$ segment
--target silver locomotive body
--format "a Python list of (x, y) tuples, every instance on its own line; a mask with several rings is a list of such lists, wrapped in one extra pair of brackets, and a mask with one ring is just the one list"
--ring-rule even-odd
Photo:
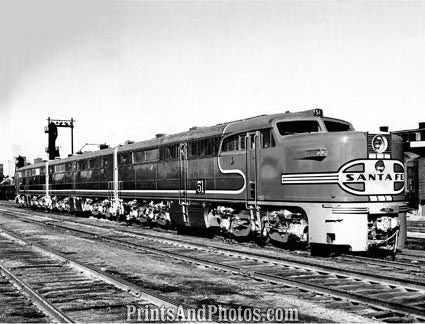
[[(364, 251), (377, 247), (393, 250), (404, 245), (405, 238), (405, 219), (406, 205), (404, 199), (404, 173), (402, 145), (400, 137), (389, 134), (372, 134), (354, 131), (348, 122), (323, 117), (320, 110), (316, 110), (298, 114), (267, 116), (265, 123), (272, 126), (272, 131), (275, 136), (273, 145), (264, 145), (264, 135), (254, 129), (258, 127), (258, 121), (251, 120), (253, 132), (247, 132), (245, 148), (240, 155), (222, 152), (219, 158), (224, 169), (235, 169), (236, 164), (245, 175), (248, 189), (244, 190), (246, 205), (258, 212), (255, 218), (262, 228), (267, 228), (268, 236), (275, 241), (285, 243), (291, 240), (300, 241), (308, 241), (313, 248), (328, 245), (346, 247), (353, 251)], [(226, 130), (234, 134), (240, 133), (239, 125), (232, 124)]]
[(394, 251), (397, 245), (402, 246), (405, 236), (404, 167), (402, 161), (402, 147), (400, 138), (390, 134), (371, 134), (355, 131), (348, 122), (323, 116), (320, 109), (302, 112), (266, 115), (204, 128), (194, 128), (187, 132), (63, 159), (25, 167), (17, 171), (19, 196), (17, 200), (24, 205), (73, 211), (84, 211), (108, 216), (172, 226), (189, 231), (200, 228), (210, 232), (221, 231), (238, 238), (252, 238), (262, 243), (271, 240), (277, 243), (311, 244), (312, 248), (339, 246), (355, 251), (365, 251), (375, 247), (379, 247)]

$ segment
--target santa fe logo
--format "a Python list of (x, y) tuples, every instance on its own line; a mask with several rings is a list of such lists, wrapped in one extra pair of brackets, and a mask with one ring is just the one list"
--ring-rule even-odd
[(311, 173), (281, 174), (281, 182), (283, 185), (300, 184), (328, 184), (333, 183), (338, 184), (344, 190), (353, 194), (360, 195), (393, 195), (402, 193), (404, 189), (404, 166), (400, 161), (394, 160), (354, 160), (342, 166), (338, 172), (330, 173)]

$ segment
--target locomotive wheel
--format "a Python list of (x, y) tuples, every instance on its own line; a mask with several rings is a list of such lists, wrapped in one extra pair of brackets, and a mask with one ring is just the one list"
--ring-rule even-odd
[(111, 221), (115, 221), (117, 218), (115, 214), (107, 212), (105, 215), (105, 218)]
[(164, 221), (166, 222), (162, 221), (160, 222), (159, 220), (157, 223), (159, 227), (166, 229), (168, 229), (170, 225), (170, 222), (168, 221)]
[(287, 246), (287, 248), (291, 251), (293, 251), (297, 249), (299, 245), (299, 240), (297, 236), (295, 235), (290, 235), (288, 239)]
[(126, 215), (127, 214), (119, 214), (117, 220), (119, 222), (125, 222), (127, 218)]
[(165, 219), (158, 218), (156, 221), (156, 223), (159, 227), (164, 228), (169, 228), (170, 226), (170, 221)]
[(232, 237), (237, 241), (243, 242), (252, 239), (251, 232), (250, 228), (249, 230), (240, 231), (235, 234), (236, 233), (231, 233), (231, 237)]
[(255, 239), (254, 239), (256, 244), (260, 246), (266, 246), (269, 242), (270, 240), (268, 234), (266, 237), (262, 236), (255, 237)]

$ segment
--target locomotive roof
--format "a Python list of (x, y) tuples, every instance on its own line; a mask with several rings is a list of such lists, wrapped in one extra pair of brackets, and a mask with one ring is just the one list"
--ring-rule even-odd
[(340, 119), (327, 117), (320, 115), (316, 115), (314, 108), (313, 110), (309, 110), (292, 113), (292, 112), (264, 115), (228, 123), (229, 126), (226, 129), (226, 134), (244, 132), (257, 130), (271, 127), (272, 123), (276, 121), (295, 120), (301, 120), (322, 119), (331, 120), (344, 123), (349, 123), (345, 121)]
[[(315, 109), (298, 112), (290, 112), (257, 116), (207, 127), (196, 127), (184, 132), (163, 136), (156, 138), (118, 146), (118, 152), (129, 151), (145, 148), (152, 148), (173, 143), (223, 135), (257, 130), (271, 127), (272, 122), (282, 120), (303, 119), (322, 118), (322, 116), (318, 116), (314, 114)], [(106, 149), (74, 155), (67, 158), (49, 161), (49, 165), (55, 165), (82, 159), (89, 159), (95, 157), (113, 154), (114, 148)], [(44, 166), (45, 162), (34, 164), (22, 167), (18, 170), (25, 170)], [(323, 116), (324, 118), (347, 123), (346, 121)]]
[(223, 130), (228, 123), (223, 124), (219, 124), (214, 126), (206, 127), (200, 127), (192, 128), (191, 130), (179, 133), (161, 136), (161, 137), (120, 146), (118, 149), (119, 153), (120, 151), (133, 150), (143, 148), (155, 147), (168, 144), (185, 141), (189, 141), (195, 139), (199, 139), (217, 136), (220, 136), (223, 132)]

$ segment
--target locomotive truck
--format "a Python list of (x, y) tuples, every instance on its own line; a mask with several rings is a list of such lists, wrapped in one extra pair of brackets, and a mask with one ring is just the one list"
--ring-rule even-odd
[(324, 116), (321, 108), (306, 111), (265, 115), (224, 123), (209, 127), (193, 127), (189, 131), (168, 136), (160, 134), (153, 139), (26, 166), (17, 170), (16, 177), (18, 192), (16, 200), (20, 205), (74, 212), (82, 212), (104, 217), (133, 220), (143, 223), (175, 227), (180, 231), (188, 232), (201, 230), (212, 233), (219, 231), (238, 239), (253, 239), (262, 244), (268, 241), (280, 244), (309, 244), (313, 255), (324, 249), (343, 248), (352, 251), (365, 251), (377, 249), (393, 252), (404, 244), (406, 227), (405, 217), (407, 209), (404, 197), (404, 167), (401, 138), (389, 133), (372, 134), (356, 131), (349, 122)]

